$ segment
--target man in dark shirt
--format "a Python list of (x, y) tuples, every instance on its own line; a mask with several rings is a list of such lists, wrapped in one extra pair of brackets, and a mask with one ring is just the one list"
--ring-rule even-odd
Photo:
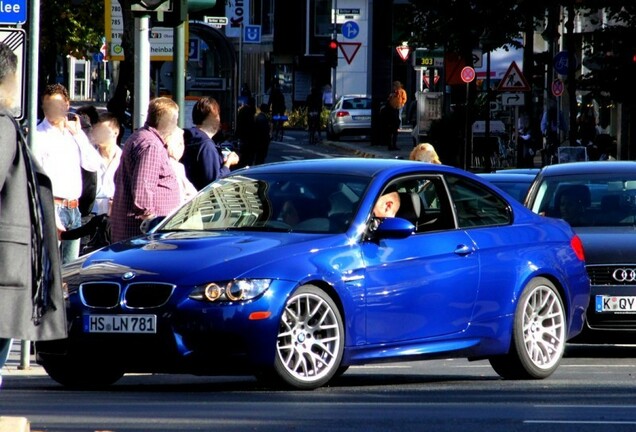
[(186, 175), (192, 184), (199, 190), (217, 179), (228, 175), (231, 167), (239, 163), (239, 156), (234, 152), (229, 152), (225, 158), (212, 138), (218, 132), (220, 125), (220, 104), (212, 97), (202, 97), (194, 106), (192, 112), (192, 119), (195, 126), (184, 131), (185, 150), (181, 162), (185, 167)]

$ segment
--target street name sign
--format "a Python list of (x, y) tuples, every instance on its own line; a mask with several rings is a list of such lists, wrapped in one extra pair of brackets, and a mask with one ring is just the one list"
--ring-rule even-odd
[(204, 16), (204, 22), (216, 28), (219, 28), (228, 24), (230, 22), (229, 21), (228, 17), (222, 16), (223, 17), (217, 16)]
[(0, 0), (0, 24), (16, 25), (25, 23), (27, 19), (27, 0)]

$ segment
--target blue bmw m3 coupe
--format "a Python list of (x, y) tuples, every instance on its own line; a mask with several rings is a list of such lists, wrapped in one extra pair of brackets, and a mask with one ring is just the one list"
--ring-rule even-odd
[(352, 365), (446, 357), (488, 359), (498, 374), (510, 379), (538, 379), (550, 376), (560, 364), (566, 341), (580, 333), (591, 292), (581, 242), (566, 222), (534, 214), (511, 197), (473, 174), (451, 167), (399, 160), (346, 158), (275, 163), (239, 170), (203, 189), (198, 195), (143, 234), (86, 255), (64, 267), (69, 335), (65, 340), (37, 343), (37, 359), (53, 379), (66, 386), (102, 386), (114, 383), (126, 373), (182, 373), (206, 375), (250, 374), (290, 388), (311, 389), (325, 385)]

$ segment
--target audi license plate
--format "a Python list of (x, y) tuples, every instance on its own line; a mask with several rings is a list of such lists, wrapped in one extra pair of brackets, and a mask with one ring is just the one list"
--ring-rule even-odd
[(353, 119), (359, 121), (363, 121), (370, 120), (371, 118), (371, 116), (361, 115), (357, 115), (359, 116), (352, 116)]
[(85, 315), (83, 325), (85, 333), (111, 333), (144, 334), (152, 334), (156, 333), (156, 315)]
[(632, 296), (612, 296), (596, 295), (596, 312), (608, 312), (628, 314), (631, 313), (636, 313), (636, 297)]

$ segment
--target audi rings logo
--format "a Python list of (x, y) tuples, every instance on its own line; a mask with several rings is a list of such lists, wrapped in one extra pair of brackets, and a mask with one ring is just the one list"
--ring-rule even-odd
[(612, 273), (612, 277), (618, 282), (632, 282), (636, 281), (636, 269), (631, 269), (619, 268)]

